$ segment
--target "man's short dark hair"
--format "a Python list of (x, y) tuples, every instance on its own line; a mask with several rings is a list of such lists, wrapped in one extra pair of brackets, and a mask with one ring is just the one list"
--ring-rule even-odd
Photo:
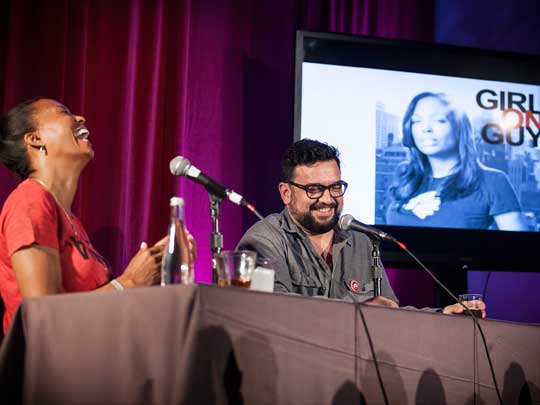
[(335, 160), (340, 169), (339, 151), (334, 147), (318, 141), (309, 139), (303, 139), (293, 143), (284, 153), (282, 161), (282, 182), (292, 181), (294, 176), (294, 169), (300, 165), (306, 165), (308, 166), (320, 162)]

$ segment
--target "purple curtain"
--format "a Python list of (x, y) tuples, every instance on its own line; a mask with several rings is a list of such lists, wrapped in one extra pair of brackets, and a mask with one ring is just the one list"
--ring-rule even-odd
[[(166, 232), (169, 196), (177, 194), (186, 199), (186, 222), (199, 243), (200, 256), (196, 265), (198, 281), (210, 280), (209, 234), (211, 229), (208, 196), (201, 186), (169, 175), (168, 162), (180, 153), (205, 172), (245, 195), (264, 215), (281, 209), (277, 188), (280, 154), (292, 140), (295, 29), (306, 29), (424, 40), (433, 40), (433, 2), (417, 0), (303, 0), (179, 0), (119, 1), (89, 0), (39, 1), (11, 0), (0, 4), (0, 110), (5, 112), (19, 102), (31, 97), (44, 96), (60, 100), (73, 111), (86, 117), (96, 155), (82, 175), (75, 207), (98, 249), (109, 259), (116, 273), (120, 273), (142, 240), (154, 242)], [(254, 217), (225, 201), (221, 206), (221, 225), (226, 248), (233, 248)], [(0, 171), (0, 203), (15, 185), (14, 179), (3, 167)]]

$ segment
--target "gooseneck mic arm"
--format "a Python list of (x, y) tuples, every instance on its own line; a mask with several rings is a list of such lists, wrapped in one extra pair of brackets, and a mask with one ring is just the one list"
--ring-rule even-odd
[(380, 296), (382, 295), (381, 290), (382, 276), (383, 272), (383, 268), (380, 257), (380, 248), (379, 250), (380, 241), (376, 239), (372, 239), (372, 275), (374, 286), (374, 297)]
[(249, 203), (239, 194), (221, 184), (203, 173), (196, 167), (191, 164), (189, 160), (182, 156), (177, 156), (169, 162), (170, 172), (175, 176), (184, 176), (204, 186), (208, 193), (210, 198), (210, 213), (212, 221), (212, 231), (210, 235), (210, 243), (212, 255), (212, 280), (215, 285), (218, 281), (217, 272), (217, 264), (215, 255), (221, 252), (223, 245), (223, 236), (219, 228), (220, 204), (225, 198), (238, 205), (243, 206), (255, 214), (261, 221), (263, 218), (253, 205)]
[(372, 265), (371, 267), (374, 286), (374, 297), (381, 296), (381, 289), (383, 269), (380, 256), (380, 241), (383, 240), (393, 242), (397, 242), (397, 240), (392, 236), (376, 228), (364, 224), (354, 219), (352, 215), (347, 214), (340, 217), (338, 224), (339, 228), (345, 231), (350, 230), (361, 232), (370, 237), (372, 244), (372, 250), (371, 254), (372, 260)]
[(212, 284), (218, 284), (217, 264), (216, 260), (215, 255), (220, 253), (223, 247), (223, 236), (220, 232), (219, 226), (220, 204), (223, 199), (211, 193), (209, 193), (210, 201), (210, 210), (212, 222), (212, 231), (210, 237), (210, 243), (212, 255)]

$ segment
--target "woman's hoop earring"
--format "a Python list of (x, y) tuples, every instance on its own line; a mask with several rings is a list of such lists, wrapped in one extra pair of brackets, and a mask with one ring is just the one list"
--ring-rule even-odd
[(46, 156), (46, 149), (44, 145), (41, 145), (39, 148), (39, 152), (42, 153), (44, 153)]

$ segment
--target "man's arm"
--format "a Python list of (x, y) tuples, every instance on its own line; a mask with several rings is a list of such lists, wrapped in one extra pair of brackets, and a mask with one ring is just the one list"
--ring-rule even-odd
[(238, 244), (237, 249), (242, 250), (248, 250), (255, 251), (259, 258), (267, 258), (273, 260), (275, 275), (274, 292), (292, 292), (292, 285), (286, 255), (286, 250), (282, 235), (276, 230), (274, 230), (270, 224), (266, 224), (261, 221), (252, 226), (244, 235)]

